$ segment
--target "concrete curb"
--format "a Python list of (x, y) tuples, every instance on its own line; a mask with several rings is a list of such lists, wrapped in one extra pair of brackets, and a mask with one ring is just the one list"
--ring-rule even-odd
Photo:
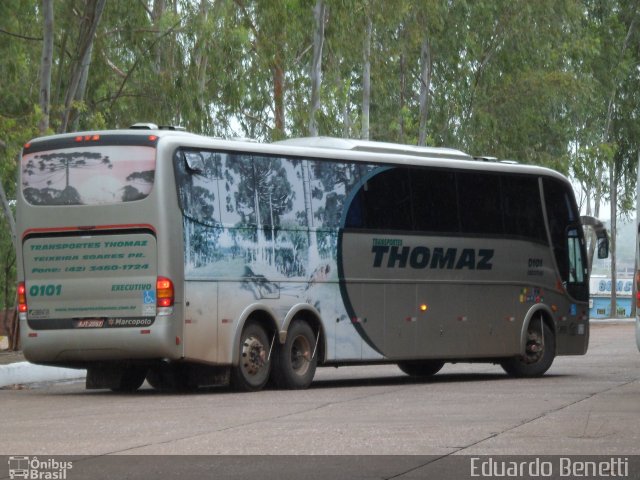
[(589, 321), (591, 325), (596, 324), (634, 324), (636, 319), (632, 318), (609, 318), (595, 319), (591, 318)]
[(86, 377), (86, 370), (70, 369), (64, 368), (35, 365), (28, 362), (18, 362), (5, 365), (0, 365), (0, 388), (6, 387), (12, 385), (20, 385), (43, 382), (83, 379)]

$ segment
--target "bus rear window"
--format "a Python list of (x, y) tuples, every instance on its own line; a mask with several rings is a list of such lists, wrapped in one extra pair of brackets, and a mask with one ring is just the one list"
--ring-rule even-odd
[(151, 147), (125, 145), (117, 146), (100, 145), (44, 151), (23, 154), (21, 166), (21, 184), (24, 197), (31, 205), (100, 205), (115, 204), (143, 199), (149, 194), (152, 188), (155, 174), (155, 149)]

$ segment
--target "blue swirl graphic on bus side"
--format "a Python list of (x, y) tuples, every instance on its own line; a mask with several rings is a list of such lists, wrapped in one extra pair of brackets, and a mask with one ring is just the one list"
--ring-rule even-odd
[(366, 344), (379, 354), (384, 355), (382, 351), (370, 337), (360, 322), (355, 321), (359, 316), (355, 310), (349, 294), (347, 277), (345, 272), (343, 242), (345, 231), (348, 225), (351, 225), (362, 219), (362, 213), (360, 209), (360, 205), (354, 201), (360, 191), (371, 178), (383, 172), (391, 169), (391, 167), (379, 167), (368, 173), (359, 180), (346, 198), (340, 222), (337, 245), (338, 249), (337, 256), (337, 263), (340, 292), (345, 309), (354, 328)]

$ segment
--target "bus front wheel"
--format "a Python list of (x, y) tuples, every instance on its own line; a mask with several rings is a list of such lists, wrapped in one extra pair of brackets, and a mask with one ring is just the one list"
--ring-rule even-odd
[(274, 360), (274, 367), (273, 378), (277, 387), (287, 389), (305, 389), (311, 384), (317, 367), (316, 336), (308, 323), (301, 320), (295, 320), (291, 325), (287, 333), (285, 344), (280, 346)]
[(443, 368), (445, 362), (440, 360), (422, 360), (418, 361), (409, 361), (399, 362), (398, 366), (402, 371), (408, 375), (418, 377), (428, 377), (434, 375)]
[(241, 335), (239, 348), (240, 352), (239, 363), (231, 368), (231, 384), (235, 389), (243, 391), (257, 391), (263, 388), (269, 379), (271, 368), (270, 354), (271, 350), (268, 336), (264, 328), (257, 323), (252, 322), (245, 325)]
[(542, 376), (551, 366), (555, 357), (555, 337), (553, 331), (541, 318), (536, 320), (532, 320), (528, 328), (525, 354), (517, 357), (513, 357), (502, 361), (501, 365), (507, 374), (516, 377), (535, 377)]

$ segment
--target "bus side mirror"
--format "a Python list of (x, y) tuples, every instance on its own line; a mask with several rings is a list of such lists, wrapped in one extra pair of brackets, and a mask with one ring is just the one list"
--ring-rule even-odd
[[(609, 254), (609, 240), (606, 229), (601, 221), (591, 216), (581, 216), (581, 223), (586, 227), (592, 227), (596, 237), (597, 259), (603, 259), (608, 258)], [(591, 265), (592, 257), (589, 260)]]
[(608, 258), (609, 254), (609, 241), (607, 237), (606, 236), (597, 239), (597, 255), (599, 259), (603, 259)]

